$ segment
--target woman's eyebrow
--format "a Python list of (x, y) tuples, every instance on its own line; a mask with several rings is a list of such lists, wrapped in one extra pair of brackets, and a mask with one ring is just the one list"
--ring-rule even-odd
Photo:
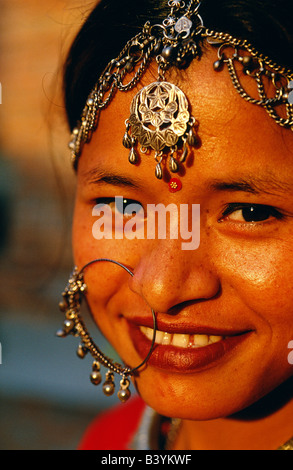
[(141, 189), (142, 185), (140, 185), (139, 181), (133, 179), (127, 176), (128, 177), (118, 174), (113, 173), (115, 172), (110, 172), (100, 169), (96, 168), (83, 174), (82, 177), (87, 184), (108, 184), (116, 186), (129, 187), (136, 189)]
[(212, 180), (209, 184), (209, 189), (216, 191), (226, 191), (230, 192), (239, 191), (246, 192), (254, 194), (266, 193), (267, 194), (284, 193), (293, 192), (293, 181), (291, 184), (287, 181), (281, 181), (271, 177), (267, 177), (265, 178), (253, 178), (241, 179), (232, 181), (225, 181), (216, 179)]

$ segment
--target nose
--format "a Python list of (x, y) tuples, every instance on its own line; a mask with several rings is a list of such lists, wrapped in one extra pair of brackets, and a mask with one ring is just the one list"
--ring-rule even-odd
[(157, 240), (155, 245), (141, 257), (135, 268), (130, 287), (132, 291), (140, 295), (145, 301), (154, 311), (164, 313), (171, 313), (171, 309), (176, 306), (185, 302), (192, 301), (206, 300), (214, 297), (220, 292), (220, 282), (214, 266), (208, 256), (208, 251), (203, 242), (198, 249), (194, 251), (184, 251), (179, 248), (177, 240)]

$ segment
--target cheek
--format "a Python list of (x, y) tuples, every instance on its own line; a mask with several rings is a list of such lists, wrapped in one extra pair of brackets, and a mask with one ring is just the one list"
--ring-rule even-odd
[(91, 259), (90, 256), (93, 251), (94, 253), (94, 239), (91, 232), (91, 219), (89, 209), (85, 207), (81, 204), (77, 202), (75, 205), (73, 219), (72, 236), (73, 252), (75, 264), (79, 267), (83, 266)]
[(288, 346), (293, 337), (293, 295), (292, 284), (293, 274), (292, 251), (290, 244), (279, 240), (273, 243), (271, 239), (270, 243), (262, 243), (235, 245), (229, 244), (225, 246), (226, 251), (224, 256), (217, 252), (219, 263), (218, 267), (221, 271), (223, 298), (232, 306), (243, 307), (244, 317), (250, 320), (256, 331), (253, 356), (255, 370), (262, 371), (261, 376), (264, 384), (269, 383), (277, 384), (293, 375), (293, 369), (288, 360), (289, 351)]
[(145, 244), (143, 240), (136, 239), (132, 239), (128, 236), (123, 237), (120, 231), (116, 230), (114, 219), (107, 215), (98, 218), (93, 212), (94, 205), (84, 204), (77, 200), (74, 211), (73, 226), (73, 249), (75, 262), (78, 266), (82, 266), (93, 259), (98, 258), (109, 258), (122, 263), (132, 269), (134, 268), (140, 256), (144, 251)]
[(273, 333), (278, 334), (282, 331), (286, 338), (293, 336), (293, 293), (291, 282), (293, 275), (292, 251), (288, 244), (280, 241), (274, 243), (251, 246), (244, 248), (236, 248), (227, 250), (222, 264), (222, 268), (225, 273), (226, 279), (236, 295), (249, 309), (257, 317), (265, 322), (269, 326)]
[(73, 244), (74, 261), (77, 266), (82, 267), (87, 263), (97, 258), (108, 258), (122, 261), (122, 253), (125, 251), (123, 245), (115, 243), (115, 239), (111, 239), (112, 234), (111, 232), (107, 233), (107, 238), (98, 239), (94, 235), (94, 229), (97, 218), (92, 215), (92, 206), (89, 204), (84, 204), (77, 202), (75, 208), (73, 222), (72, 240)]
[[(82, 204), (77, 203), (75, 207), (73, 222), (73, 248), (75, 265), (80, 269), (93, 260), (101, 258), (110, 258), (108, 250), (104, 240), (96, 241), (92, 234), (92, 226), (94, 221), (91, 215), (91, 211)], [(109, 263), (103, 262), (96, 262), (87, 267), (84, 274), (87, 287), (87, 300), (89, 307), (96, 321), (97, 317), (96, 312), (103, 311), (111, 298), (117, 290), (119, 286), (119, 275), (122, 274)]]
[(132, 271), (136, 264), (139, 251), (137, 245), (134, 241), (110, 239), (103, 239), (99, 240), (95, 239), (92, 232), (92, 228), (96, 218), (92, 216), (91, 208), (88, 208), (83, 204), (77, 202), (74, 213), (73, 226), (73, 243), (74, 259), (75, 263), (80, 269), (88, 263), (97, 259), (108, 259), (111, 261), (101, 261), (90, 264), (85, 271), (85, 281), (87, 285), (87, 299), (89, 307), (96, 322), (100, 325), (113, 320), (115, 316), (119, 318), (119, 312), (125, 310), (129, 310), (129, 304), (133, 301), (129, 287), (131, 276), (126, 270), (114, 263), (117, 261)]

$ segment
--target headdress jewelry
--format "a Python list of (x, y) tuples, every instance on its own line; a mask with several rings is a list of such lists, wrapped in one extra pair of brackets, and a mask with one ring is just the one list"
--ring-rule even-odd
[(84, 281), (84, 271), (90, 266), (95, 263), (102, 262), (111, 262), (121, 267), (133, 277), (133, 272), (121, 263), (107, 258), (94, 259), (88, 263), (80, 271), (76, 266), (63, 293), (63, 300), (59, 305), (61, 311), (65, 313), (65, 320), (62, 329), (58, 330), (56, 334), (60, 337), (65, 337), (71, 334), (77, 337), (79, 336), (81, 340), (77, 350), (77, 356), (83, 359), (87, 353), (91, 354), (94, 360), (90, 377), (91, 382), (95, 385), (99, 385), (103, 379), (100, 370), (101, 365), (107, 368), (106, 379), (103, 385), (103, 391), (106, 396), (111, 396), (115, 391), (114, 373), (118, 374), (122, 377), (120, 383), (120, 388), (117, 395), (121, 402), (127, 401), (131, 394), (129, 388), (130, 382), (128, 377), (132, 376), (141, 368), (146, 364), (152, 352), (155, 343), (156, 327), (156, 319), (155, 312), (151, 309), (153, 321), (153, 336), (150, 349), (144, 360), (137, 366), (133, 368), (114, 362), (103, 353), (94, 342), (87, 329), (81, 316), (80, 312), (82, 297), (87, 290), (87, 286)]
[[(227, 33), (219, 32), (206, 28), (199, 12), (201, 2), (197, 0), (169, 0), (170, 14), (161, 24), (146, 23), (139, 34), (130, 39), (116, 59), (110, 61), (89, 96), (78, 124), (73, 131), (70, 146), (72, 154), (72, 164), (76, 167), (84, 143), (88, 142), (97, 125), (99, 112), (108, 106), (117, 91), (127, 92), (136, 86), (152, 60), (156, 60), (158, 67), (158, 79), (140, 90), (133, 99), (130, 108), (130, 117), (125, 121), (126, 128), (123, 139), (123, 145), (129, 149), (129, 162), (136, 165), (140, 159), (136, 144), (140, 144), (140, 153), (146, 153), (153, 149), (156, 161), (155, 174), (158, 179), (162, 179), (167, 160), (171, 173), (176, 173), (187, 157), (189, 147), (195, 147), (199, 143), (198, 132), (199, 123), (190, 113), (188, 99), (182, 90), (165, 79), (166, 72), (170, 67), (186, 68), (193, 59), (201, 57), (201, 45), (204, 40), (218, 48), (218, 59), (214, 64), (214, 69), (219, 72), (226, 66), (230, 74), (233, 86), (242, 98), (251, 103), (263, 107), (280, 126), (293, 130), (293, 71), (279, 65), (258, 51), (246, 40), (236, 38)], [(244, 75), (251, 77), (256, 83), (257, 96), (252, 96), (246, 92), (241, 82)], [(273, 90), (268, 97), (266, 92), (269, 88)], [(267, 88), (266, 83), (273, 84)]]

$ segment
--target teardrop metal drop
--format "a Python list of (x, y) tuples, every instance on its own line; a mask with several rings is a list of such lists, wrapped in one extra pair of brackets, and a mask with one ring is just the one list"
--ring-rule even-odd
[(109, 382), (110, 383), (105, 383), (103, 386), (103, 391), (106, 396), (110, 396), (113, 395), (115, 388), (114, 384)]
[(62, 329), (60, 329), (56, 332), (56, 336), (62, 338), (66, 337), (66, 336), (69, 334)]
[(128, 149), (132, 147), (132, 140), (127, 131), (126, 131), (123, 138), (123, 146)]
[(119, 400), (123, 403), (124, 403), (128, 400), (131, 395), (130, 391), (128, 389), (126, 390), (119, 390), (118, 395), (117, 393)]
[(155, 173), (156, 178), (161, 179), (162, 179), (163, 173), (162, 174), (162, 169), (160, 164), (159, 162), (156, 166)]
[(75, 140), (71, 140), (68, 144), (68, 147), (69, 149), (74, 151), (75, 150), (75, 146), (76, 144)]
[(188, 144), (191, 146), (195, 146), (197, 142), (197, 138), (195, 133), (194, 133), (192, 129), (190, 129), (187, 139)]
[(67, 320), (67, 318), (64, 322), (64, 331), (68, 334), (72, 332), (73, 332), (75, 324), (74, 323), (72, 320)]
[(180, 158), (180, 162), (183, 162), (181, 163), (185, 162), (186, 159), (188, 154), (188, 149), (186, 144), (184, 144), (183, 150), (182, 154)]
[(115, 390), (114, 375), (111, 371), (108, 371), (106, 375), (106, 380), (103, 385), (103, 391), (106, 396), (111, 396), (114, 392)]
[(118, 397), (120, 401), (124, 403), (125, 402), (128, 400), (131, 395), (129, 388), (130, 383), (128, 379), (124, 378), (120, 381), (120, 389), (117, 394)]
[(215, 71), (221, 71), (223, 68), (224, 62), (222, 60), (218, 60), (214, 62), (213, 67)]
[(131, 146), (131, 149), (129, 155), (129, 162), (132, 164), (136, 164), (138, 161), (138, 156), (136, 151), (133, 146), (132, 148)]
[(177, 161), (173, 158), (175, 157), (171, 156), (170, 159), (169, 165), (170, 171), (174, 173), (178, 172), (179, 167)]
[(65, 312), (68, 307), (68, 304), (64, 301), (63, 301), (59, 303), (59, 308), (61, 312)]
[(90, 379), (93, 385), (98, 385), (100, 384), (102, 380), (102, 376), (100, 372), (98, 371), (93, 371), (90, 376)]
[(88, 350), (84, 345), (80, 344), (78, 347), (77, 352), (78, 357), (82, 359), (85, 357), (88, 352)]

